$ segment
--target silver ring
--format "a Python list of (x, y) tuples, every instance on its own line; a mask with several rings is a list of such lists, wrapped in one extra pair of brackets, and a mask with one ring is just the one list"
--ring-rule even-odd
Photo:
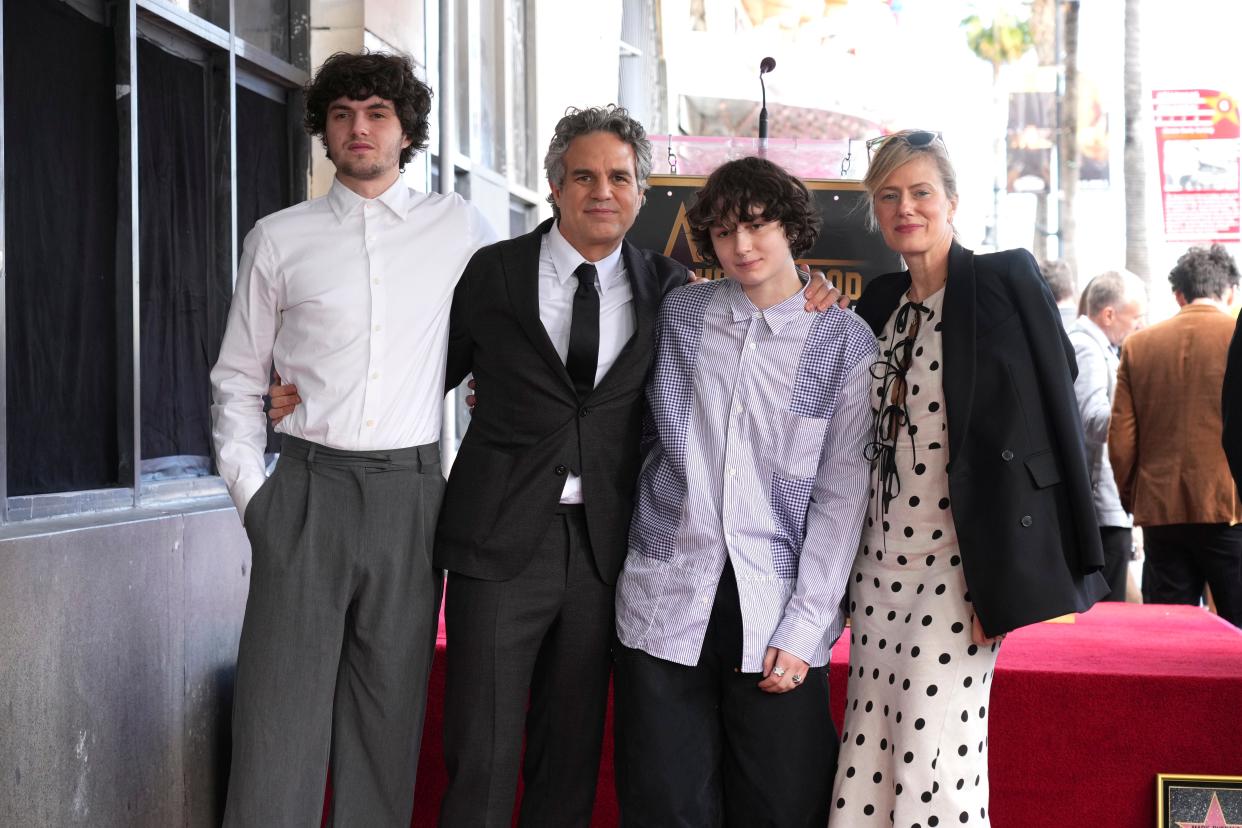
[(773, 668), (772, 672), (779, 678), (783, 677), (786, 672), (786, 668), (779, 666)]
[(794, 675), (791, 679), (795, 685), (801, 683), (803, 677), (800, 675)]

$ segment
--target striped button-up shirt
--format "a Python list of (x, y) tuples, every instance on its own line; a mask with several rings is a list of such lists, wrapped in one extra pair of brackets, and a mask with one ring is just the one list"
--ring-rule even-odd
[(801, 293), (763, 312), (754, 307), (736, 282), (725, 280), (680, 288), (665, 299), (658, 326), (655, 365), (646, 391), (648, 405), (644, 425), (644, 457), (626, 563), (617, 591), (617, 628), (621, 643), (674, 663), (697, 665), (726, 556), (736, 572), (743, 621), (742, 671), (759, 673), (767, 646), (780, 648), (815, 666), (824, 665), (845, 621), (840, 605), (857, 547), (867, 500), (870, 467), (863, 454), (871, 415), (869, 366), (876, 360), (877, 346), (867, 325), (846, 310), (806, 314)]

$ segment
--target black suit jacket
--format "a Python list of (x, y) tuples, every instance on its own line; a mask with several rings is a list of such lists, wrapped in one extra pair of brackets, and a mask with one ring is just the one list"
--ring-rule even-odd
[[(1086, 609), (1109, 591), (1100, 573), (1103, 557), (1092, 499), (1081, 425), (1073, 385), (1077, 364), (1053, 299), (1028, 251), (1016, 250), (977, 256), (954, 242), (951, 249), (943, 314), (944, 392), (949, 433), (949, 485), (952, 512), (970, 596), (985, 632), (992, 636), (1050, 617)], [(908, 272), (886, 274), (872, 281), (857, 304), (857, 311), (878, 334), (910, 285)]]
[(1222, 392), (1222, 416), (1223, 424), (1222, 443), (1235, 484), (1242, 491), (1242, 316), (1239, 316), (1229, 348)]
[(673, 260), (623, 242), (622, 253), (632, 291), (637, 328), (610, 370), (586, 398), (580, 400), (539, 316), (538, 270), (542, 237), (551, 228), (551, 219), (531, 233), (482, 248), (470, 260), (456, 290), (452, 305), (446, 381), (453, 388), (472, 371), (481, 398), (450, 474), (437, 531), (435, 565), (474, 578), (506, 581), (523, 570), (552, 520), (569, 470), (581, 474), (587, 526), (598, 572), (607, 583), (614, 583), (624, 562), (635, 485), (640, 459), (638, 441), (643, 389), (651, 360), (655, 319), (663, 294), (687, 280), (686, 268)]

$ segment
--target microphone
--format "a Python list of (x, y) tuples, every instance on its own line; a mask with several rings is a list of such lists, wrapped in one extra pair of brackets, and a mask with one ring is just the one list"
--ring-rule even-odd
[(766, 105), (766, 88), (763, 77), (767, 73), (774, 70), (776, 63), (773, 57), (765, 57), (761, 60), (759, 78), (761, 83), (762, 103), (759, 119), (759, 151), (762, 156), (765, 152), (767, 147), (768, 129), (768, 115)]

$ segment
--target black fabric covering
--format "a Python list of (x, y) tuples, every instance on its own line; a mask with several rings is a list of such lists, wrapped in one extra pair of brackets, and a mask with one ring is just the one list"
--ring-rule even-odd
[(211, 446), (209, 370), (217, 358), (232, 287), (212, 263), (213, 221), (209, 160), (206, 68), (168, 53), (153, 44), (140, 40), (138, 53), (139, 103), (140, 307), (142, 458), (182, 455), (210, 456)]
[(239, 236), (238, 251), (240, 255), (240, 242), (260, 218), (290, 205), (290, 149), (287, 105), (239, 86), (236, 95), (237, 228)]
[[(239, 86), (236, 95), (236, 158), (238, 255), (241, 251), (241, 241), (260, 218), (289, 206), (291, 189), (290, 182), (291, 171), (288, 114), (287, 105)], [(271, 428), (269, 422), (267, 452), (276, 453), (280, 451), (280, 438)]]
[(115, 266), (118, 158), (113, 36), (110, 29), (92, 22), (64, 4), (42, 0), (5, 0), (3, 4), (4, 52), (4, 164), (6, 250), (7, 440), (8, 494), (17, 495), (88, 489), (117, 484), (119, 463), (117, 408), (118, 367)]

